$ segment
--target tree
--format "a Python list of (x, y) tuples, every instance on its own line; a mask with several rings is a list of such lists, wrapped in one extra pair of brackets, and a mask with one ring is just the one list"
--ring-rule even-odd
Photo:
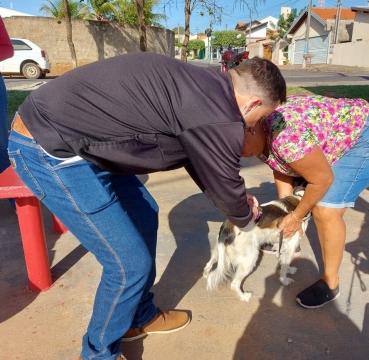
[[(57, 0), (53, 1), (51, 0), (46, 0), (46, 3), (41, 4), (39, 11), (42, 12), (47, 16), (55, 18), (64, 18), (65, 16), (64, 8), (64, 4), (63, 0)], [(83, 4), (80, 3), (80, 1), (74, 1), (68, 0), (68, 7), (71, 19), (84, 19), (87, 15), (84, 8)]]
[(205, 49), (205, 42), (203, 40), (197, 39), (193, 39), (188, 42), (187, 51), (191, 51), (195, 50), (196, 51), (201, 49)]
[(67, 34), (67, 39), (68, 45), (70, 49), (72, 60), (73, 68), (77, 68), (77, 59), (74, 44), (72, 38), (72, 26), (68, 0), (63, 0), (64, 14), (66, 24)]
[(177, 25), (179, 26), (174, 27), (172, 30), (174, 33), (182, 35), (185, 33), (185, 29), (181, 26)]
[(145, 17), (144, 10), (145, 0), (133, 0), (136, 8), (138, 21), (139, 30), (140, 46), (140, 51), (144, 51), (143, 52), (147, 51), (147, 43), (146, 30)]
[[(209, 14), (210, 20), (210, 29), (216, 23), (220, 24), (222, 20), (222, 14), (226, 12), (223, 6), (219, 6), (217, 0), (184, 0), (185, 25), (184, 27), (185, 31), (184, 35), (185, 35), (183, 43), (181, 49), (181, 61), (187, 61), (187, 46), (189, 41), (190, 31), (190, 19), (192, 13), (196, 7), (200, 10), (200, 14), (204, 16)], [(240, 8), (251, 10), (256, 8), (258, 3), (265, 3), (266, 0), (234, 0), (233, 10), (235, 9), (235, 5), (239, 4)], [(164, 7), (165, 8), (174, 4), (177, 4), (177, 0), (166, 0)]]
[(205, 43), (203, 40), (197, 39), (193, 39), (189, 41), (187, 47), (187, 52), (194, 51), (194, 55), (197, 59), (198, 54), (198, 50), (205, 49)]
[[(84, 10), (88, 15), (87, 19), (100, 21), (105, 20), (111, 20), (114, 16), (118, 16), (115, 8), (111, 1), (107, 0), (86, 0), (86, 3), (84, 7)], [(80, 0), (80, 2), (84, 2), (84, 0)]]
[[(112, 3), (116, 9), (117, 15), (112, 19), (119, 22), (126, 23), (133, 25), (138, 25), (137, 10), (134, 1), (120, 0), (113, 0)], [(143, 10), (145, 17), (145, 24), (151, 26), (164, 27), (160, 23), (160, 21), (166, 20), (167, 17), (163, 14), (153, 13), (153, 8), (159, 4), (160, 0), (145, 0)]]
[(222, 46), (226, 46), (230, 48), (237, 47), (244, 47), (246, 39), (245, 38), (245, 33), (243, 32), (231, 30), (224, 30), (222, 31), (217, 31), (213, 32), (212, 43), (212, 47), (216, 49), (218, 49)]
[(295, 9), (292, 9), (290, 15), (289, 13), (286, 19), (283, 15), (280, 15), (277, 25), (278, 25), (278, 34), (271, 34), (270, 37), (271, 40), (276, 40), (280, 38), (283, 38), (287, 31), (291, 26), (295, 20), (297, 16), (297, 9), (293, 8)]

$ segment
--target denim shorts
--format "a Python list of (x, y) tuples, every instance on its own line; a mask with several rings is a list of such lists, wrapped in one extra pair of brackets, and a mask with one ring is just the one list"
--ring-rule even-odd
[(369, 117), (355, 146), (347, 151), (332, 167), (334, 174), (334, 181), (333, 183), (325, 195), (317, 205), (332, 208), (339, 208), (354, 207), (356, 199), (358, 198), (361, 192), (369, 186)]

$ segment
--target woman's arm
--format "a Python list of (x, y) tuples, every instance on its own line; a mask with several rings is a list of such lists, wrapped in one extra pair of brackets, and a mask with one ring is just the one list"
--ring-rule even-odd
[(10, 58), (14, 55), (14, 49), (12, 45), (4, 24), (2, 19), (0, 16), (0, 61)]
[(284, 237), (287, 238), (293, 235), (296, 231), (300, 231), (302, 234), (301, 223), (297, 219), (302, 219), (322, 198), (328, 190), (334, 179), (333, 171), (320, 147), (316, 146), (310, 153), (303, 158), (299, 160), (289, 164), (292, 169), (303, 177), (308, 183), (303, 197), (300, 203), (294, 211), (294, 215), (290, 214), (285, 217), (279, 227), (280, 230), (284, 230)]
[(292, 195), (293, 187), (294, 177), (289, 176), (279, 172), (273, 169), (273, 173), (278, 193), (278, 197), (281, 198)]

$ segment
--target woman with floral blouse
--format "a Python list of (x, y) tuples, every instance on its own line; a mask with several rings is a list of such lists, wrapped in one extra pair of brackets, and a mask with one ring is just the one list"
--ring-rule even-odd
[(304, 197), (294, 212), (286, 216), (279, 227), (286, 239), (298, 230), (302, 235), (301, 220), (311, 209), (317, 227), (325, 270), (321, 279), (297, 295), (296, 299), (299, 304), (307, 308), (320, 307), (339, 297), (339, 268), (342, 261), (346, 235), (346, 228), (343, 216), (347, 207), (353, 207), (357, 198), (364, 189), (369, 186), (369, 103), (361, 99), (335, 99), (327, 97), (311, 95), (296, 95), (288, 98), (286, 102), (266, 118), (259, 121), (255, 128), (246, 130), (242, 156), (248, 157), (256, 155), (273, 170), (279, 198), (291, 194), (295, 177), (303, 177), (307, 183)]

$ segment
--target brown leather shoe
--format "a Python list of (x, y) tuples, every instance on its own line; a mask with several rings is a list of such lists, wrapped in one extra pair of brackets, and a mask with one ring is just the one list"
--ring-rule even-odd
[(128, 342), (136, 340), (145, 336), (149, 334), (165, 334), (174, 332), (182, 329), (188, 325), (190, 321), (190, 318), (187, 312), (178, 310), (168, 311), (162, 311), (158, 308), (158, 314), (152, 321), (140, 328), (133, 328), (129, 329), (122, 339), (122, 342)]

